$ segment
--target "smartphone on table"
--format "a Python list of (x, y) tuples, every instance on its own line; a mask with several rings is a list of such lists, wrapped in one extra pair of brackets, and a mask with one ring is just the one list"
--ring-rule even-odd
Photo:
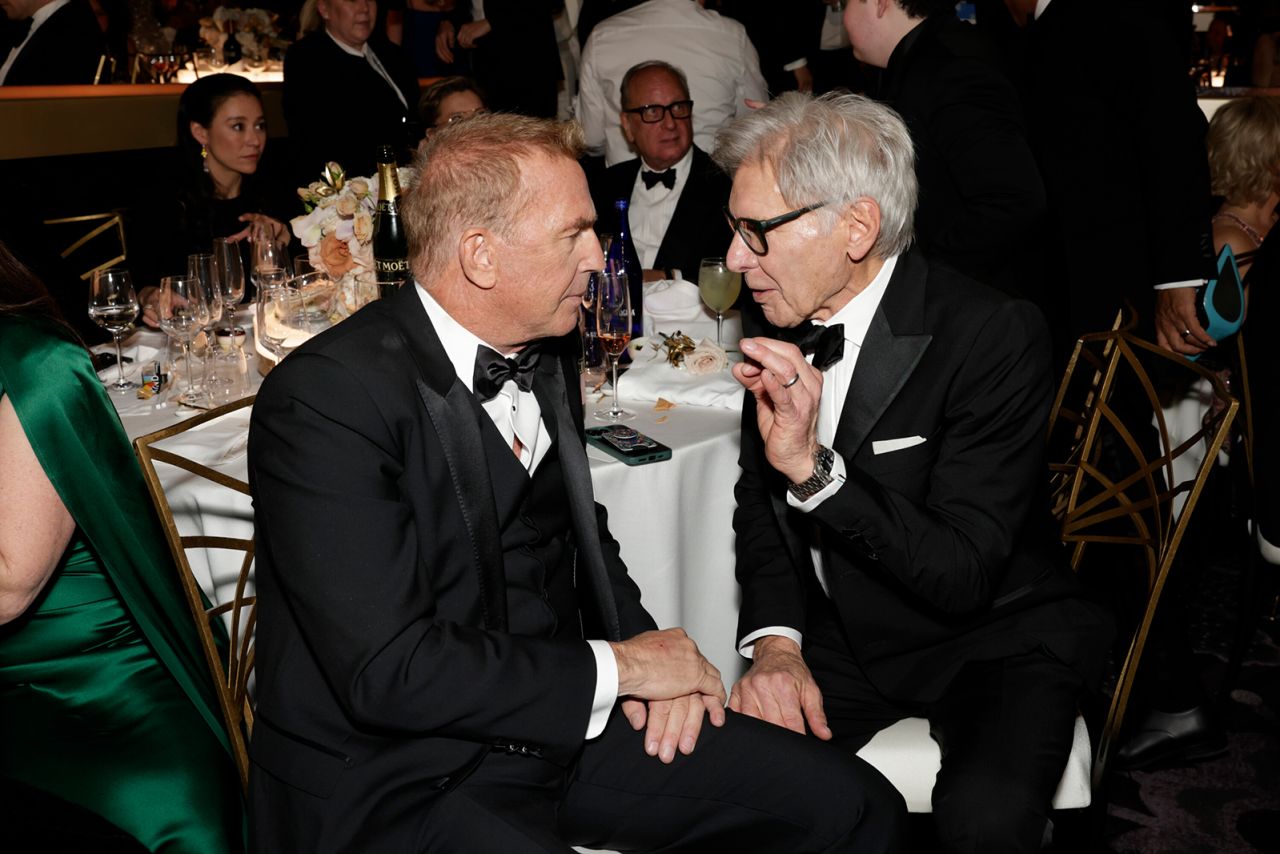
[(603, 450), (628, 465), (639, 465), (671, 459), (672, 453), (670, 448), (629, 427), (622, 425), (590, 427), (586, 430), (587, 440), (590, 444)]

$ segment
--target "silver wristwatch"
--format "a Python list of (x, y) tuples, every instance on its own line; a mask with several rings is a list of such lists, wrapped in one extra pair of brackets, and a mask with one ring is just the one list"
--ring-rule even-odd
[(788, 483), (788, 491), (800, 501), (806, 500), (822, 490), (833, 481), (831, 473), (835, 457), (834, 450), (818, 444), (814, 452), (814, 470), (810, 477), (799, 483)]

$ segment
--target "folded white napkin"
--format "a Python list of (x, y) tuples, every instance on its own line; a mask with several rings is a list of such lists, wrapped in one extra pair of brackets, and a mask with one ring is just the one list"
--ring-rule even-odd
[[(697, 341), (707, 338), (716, 340), (716, 316), (702, 303), (696, 284), (685, 280), (661, 280), (644, 285), (642, 316), (644, 335), (650, 338), (659, 332), (671, 334), (678, 330)], [(739, 312), (731, 310), (724, 315), (723, 343), (726, 349), (736, 349), (738, 341), (743, 337)]]
[[(125, 357), (133, 360), (125, 365), (125, 374), (131, 376), (140, 368), (158, 360), (162, 362), (166, 361), (168, 341), (164, 333), (152, 330), (138, 331), (123, 343), (122, 352)], [(117, 369), (114, 364), (98, 372), (99, 378), (115, 380)], [(106, 344), (93, 347), (95, 352), (104, 352), (115, 353), (114, 344)]]
[(646, 348), (619, 379), (619, 394), (622, 398), (641, 401), (655, 401), (662, 398), (674, 403), (741, 410), (744, 389), (728, 368), (712, 374), (692, 375), (687, 371), (672, 367), (660, 353), (656, 354)]

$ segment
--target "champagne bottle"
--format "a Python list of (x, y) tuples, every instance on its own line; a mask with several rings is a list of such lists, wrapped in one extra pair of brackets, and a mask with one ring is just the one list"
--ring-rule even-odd
[(380, 298), (388, 297), (410, 277), (407, 239), (399, 213), (400, 190), (397, 163), (393, 148), (387, 144), (379, 148), (377, 167), (379, 183), (379, 193), (372, 246)]
[(606, 270), (625, 272), (628, 278), (632, 312), (632, 334), (635, 339), (643, 335), (642, 318), (643, 273), (639, 259), (630, 235), (628, 213), (629, 203), (628, 199), (617, 199), (614, 204), (617, 215), (617, 232), (609, 247), (606, 263)]

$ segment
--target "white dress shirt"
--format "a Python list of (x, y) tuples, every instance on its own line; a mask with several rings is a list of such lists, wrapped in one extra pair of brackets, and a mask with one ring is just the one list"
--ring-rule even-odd
[(743, 99), (767, 100), (767, 87), (760, 70), (758, 55), (741, 23), (704, 9), (695, 0), (650, 0), (606, 19), (593, 28), (582, 53), (576, 114), (584, 129), (590, 154), (604, 154), (608, 166), (633, 157), (620, 128), (620, 84), (628, 68), (647, 60), (663, 60), (682, 70), (687, 76), (693, 105), (694, 142), (705, 151), (713, 150), (715, 133), (735, 117), (748, 111)]
[(374, 71), (380, 75), (393, 90), (403, 105), (408, 109), (408, 104), (404, 94), (395, 83), (386, 69), (376, 55), (369, 47), (367, 43), (363, 44), (360, 49), (353, 48), (334, 36), (326, 30), (326, 32), (336, 45), (345, 52), (351, 55), (365, 58)]
[[(540, 407), (533, 392), (520, 390), (513, 380), (508, 380), (497, 396), (481, 404), (509, 446), (519, 430), (524, 446), (520, 462), (532, 473), (545, 455), (550, 443), (550, 434), (541, 418)], [(416, 285), (421, 302), (460, 381), (471, 392), (477, 350), (479, 346), (490, 346), (460, 324), (420, 285)], [(596, 684), (586, 738), (594, 738), (602, 732), (617, 696), (618, 674), (616, 660), (607, 640), (588, 640), (596, 665)], [(525, 432), (533, 432), (532, 442), (526, 439)]]
[(22, 43), (11, 49), (4, 63), (0, 67), (0, 84), (2, 86), (12, 66), (21, 52), (26, 46), (39, 27), (55, 13), (67, 4), (71, 0), (56, 0), (36, 10), (31, 17), (31, 27)]
[[(827, 326), (843, 324), (845, 341), (842, 359), (825, 371), (817, 419), (817, 442), (828, 448), (832, 446), (862, 345), (896, 265), (898, 255), (888, 258), (868, 286), (826, 321), (814, 321), (814, 325)], [(787, 500), (790, 506), (804, 512), (809, 512), (839, 490), (846, 481), (847, 467), (841, 455), (836, 452), (831, 472), (833, 480), (825, 488), (802, 502), (788, 491)], [(802, 644), (802, 635), (793, 627), (770, 626), (754, 631), (739, 641), (739, 652), (747, 658), (752, 656), (754, 641), (764, 636), (781, 635)], [(814, 540), (809, 546), (817, 577), (824, 590), (828, 590), (825, 576), (821, 542), (816, 529)]]
[(654, 171), (642, 160), (630, 197), (629, 216), (633, 242), (643, 269), (653, 269), (656, 257), (689, 175), (693, 160), (693, 149), (691, 146), (682, 159), (672, 166), (676, 171), (674, 185), (670, 190), (660, 183), (655, 183), (652, 188), (646, 187), (643, 178), (644, 171)]

